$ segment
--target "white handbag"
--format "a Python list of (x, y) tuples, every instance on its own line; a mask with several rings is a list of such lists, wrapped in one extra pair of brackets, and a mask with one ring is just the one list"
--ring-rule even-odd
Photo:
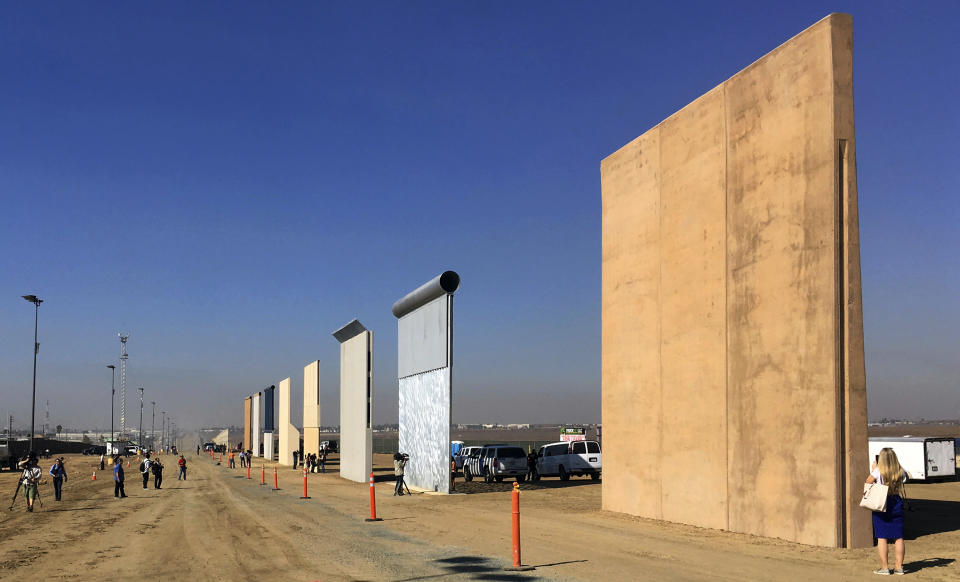
[(889, 486), (878, 483), (864, 484), (864, 493), (859, 506), (878, 512), (882, 512), (886, 510), (887, 497)]

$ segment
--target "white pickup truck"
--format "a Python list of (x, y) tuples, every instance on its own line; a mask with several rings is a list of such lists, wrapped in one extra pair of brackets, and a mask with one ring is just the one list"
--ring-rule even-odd
[(599, 443), (595, 441), (574, 441), (572, 442), (559, 442), (541, 446), (537, 455), (537, 480), (543, 476), (559, 476), (561, 480), (566, 481), (572, 475), (590, 476), (594, 480), (600, 479), (602, 468), (602, 457)]

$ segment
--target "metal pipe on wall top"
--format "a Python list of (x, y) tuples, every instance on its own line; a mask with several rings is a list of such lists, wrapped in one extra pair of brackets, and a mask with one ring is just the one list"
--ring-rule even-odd
[(400, 318), (435, 299), (445, 294), (453, 294), (460, 286), (460, 277), (455, 271), (446, 271), (409, 293), (393, 305), (392, 311), (396, 318)]

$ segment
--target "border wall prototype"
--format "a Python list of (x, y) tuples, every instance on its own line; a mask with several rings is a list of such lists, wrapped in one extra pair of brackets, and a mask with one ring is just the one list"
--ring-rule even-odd
[(398, 321), (399, 434), (399, 451), (410, 455), (405, 472), (405, 481), (411, 488), (446, 493), (450, 493), (450, 438), (453, 352), (453, 293), (459, 288), (460, 278), (454, 271), (446, 271), (395, 303), (392, 310)]
[(258, 392), (252, 395), (252, 455), (255, 457), (262, 457), (261, 450), (261, 435), (262, 431), (261, 414), (261, 393)]
[(321, 407), (319, 394), (320, 384), (320, 361), (316, 360), (305, 366), (304, 371), (303, 436), (303, 455), (319, 454), (321, 415)]
[(372, 366), (373, 334), (355, 319), (332, 334), (340, 344), (340, 474), (343, 478), (359, 482), (367, 482), (372, 470), (372, 397), (373, 383)]
[(852, 80), (852, 19), (836, 13), (824, 18), (602, 161), (602, 405), (604, 442), (603, 509), (658, 519), (777, 538), (821, 546), (858, 547), (871, 545), (870, 514), (857, 507), (868, 462)]
[(291, 378), (287, 378), (278, 383), (278, 420), (277, 424), (278, 436), (278, 463), (286, 465), (293, 465), (293, 451), (299, 451), (300, 445), (300, 434), (296, 427), (291, 423)]
[(246, 397), (243, 404), (244, 408), (243, 413), (244, 430), (243, 435), (243, 449), (246, 450), (251, 448), (251, 435), (252, 429), (251, 425), (252, 419), (251, 417), (252, 413), (252, 397)]

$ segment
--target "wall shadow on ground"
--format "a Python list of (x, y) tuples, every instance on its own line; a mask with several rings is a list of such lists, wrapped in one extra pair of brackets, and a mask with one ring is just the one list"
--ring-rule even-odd
[(951, 532), (960, 530), (960, 502), (924, 499), (909, 499), (907, 503), (908, 508), (905, 512), (904, 523), (904, 539), (909, 540), (914, 540), (920, 537), (934, 534)]
[[(514, 480), (505, 480), (499, 483), (486, 483), (481, 479), (475, 479), (470, 483), (458, 479), (455, 484), (454, 492), (464, 494), (499, 493), (513, 491)], [(532, 482), (526, 481), (520, 484), (520, 491), (529, 491), (551, 489), (561, 489), (573, 487), (581, 487), (600, 486), (601, 481), (593, 481), (589, 479), (572, 479), (568, 481), (561, 481), (557, 479), (541, 479), (540, 481)]]
[(393, 582), (409, 582), (434, 579), (443, 579), (454, 576), (458, 579), (507, 582), (541, 580), (534, 572), (525, 573), (504, 571), (502, 564), (489, 558), (474, 556), (455, 556), (434, 560), (432, 563), (440, 567), (445, 573), (402, 579)]

